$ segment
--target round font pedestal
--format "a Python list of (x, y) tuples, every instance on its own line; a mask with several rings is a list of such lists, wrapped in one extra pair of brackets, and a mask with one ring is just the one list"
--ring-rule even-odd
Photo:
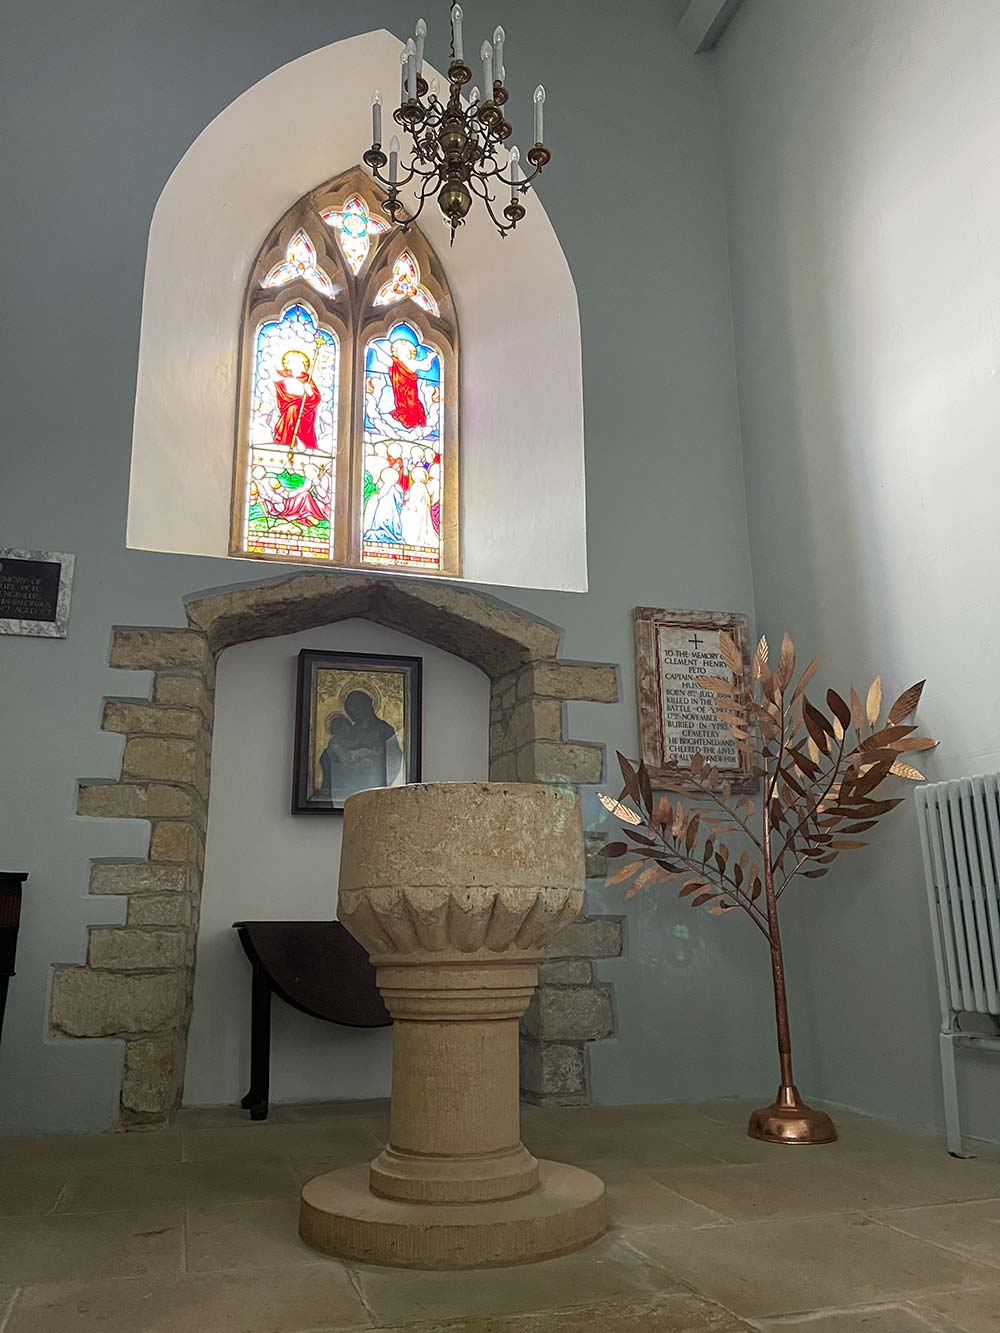
[(428, 1269), (453, 1269), (515, 1264), (563, 1255), (600, 1237), (606, 1229), (605, 1186), (597, 1176), (567, 1165), (542, 1160), (538, 1162), (539, 1185), (519, 1198), (471, 1204), (414, 1204), (380, 1197), (370, 1191), (367, 1165), (344, 1168), (312, 1179), (303, 1189), (299, 1231), (302, 1239), (317, 1249), (361, 1262)]
[(599, 1237), (607, 1229), (604, 1182), (577, 1168), (535, 1159), (519, 1140), (518, 1024), (537, 983), (537, 964), (554, 933), (578, 915), (582, 904), (583, 838), (576, 794), (540, 784), (419, 784), (358, 793), (346, 802), (338, 910), (339, 919), (367, 949), (377, 969), (378, 986), (394, 1021), (390, 1140), (372, 1163), (327, 1173), (308, 1182), (302, 1192), (299, 1233), (306, 1242), (328, 1253), (367, 1262), (422, 1268), (461, 1268), (525, 1262), (569, 1252)]

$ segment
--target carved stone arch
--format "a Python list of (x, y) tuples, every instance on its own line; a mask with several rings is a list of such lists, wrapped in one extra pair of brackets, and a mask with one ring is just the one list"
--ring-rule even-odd
[[(619, 672), (615, 665), (560, 661), (560, 630), (502, 602), (454, 584), (322, 571), (194, 595), (186, 600), (187, 628), (121, 627), (112, 630), (111, 667), (153, 673), (151, 698), (105, 698), (101, 728), (125, 735), (120, 777), (79, 782), (77, 812), (82, 816), (149, 821), (149, 854), (141, 859), (104, 858), (91, 862), (89, 893), (124, 897), (127, 906), (124, 926), (91, 926), (85, 965), (55, 967), (49, 1020), (54, 1037), (121, 1038), (126, 1045), (120, 1116), (124, 1125), (167, 1121), (180, 1101), (192, 993), (209, 799), (216, 657), (226, 648), (249, 640), (294, 633), (349, 618), (365, 618), (414, 636), (475, 664), (491, 678), (489, 745), (491, 781), (598, 783), (603, 772), (603, 746), (566, 737), (565, 704), (574, 700), (617, 702)], [(621, 953), (621, 922), (602, 917), (574, 922), (556, 941), (523, 1024), (522, 1091), (528, 1101), (577, 1104), (590, 1100), (586, 1043), (613, 1033), (612, 993), (593, 979), (592, 960)], [(589, 874), (603, 874), (597, 847), (588, 850)]]

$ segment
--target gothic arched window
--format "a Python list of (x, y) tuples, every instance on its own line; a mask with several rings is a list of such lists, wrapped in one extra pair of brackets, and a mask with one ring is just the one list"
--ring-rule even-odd
[(231, 537), (232, 554), (286, 562), (327, 562), (338, 566), (459, 575), (458, 334), (454, 305), (439, 261), (417, 226), (402, 232), (381, 215), (382, 194), (362, 169), (354, 168), (306, 195), (279, 221), (259, 251), (252, 269), (244, 301)]

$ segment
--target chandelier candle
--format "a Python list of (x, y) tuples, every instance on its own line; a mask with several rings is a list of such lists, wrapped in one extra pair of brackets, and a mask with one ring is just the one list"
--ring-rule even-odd
[(534, 91), (534, 136), (536, 145), (543, 144), (543, 111), (546, 95), (544, 87), (540, 84)]
[(417, 21), (415, 28), (415, 41), (417, 72), (418, 76), (422, 75), (425, 42), (427, 29), (426, 21), (422, 18)]
[(389, 180), (394, 187), (397, 179), (398, 171), (399, 141), (397, 136), (393, 135), (390, 141), (389, 168)]
[(502, 84), (505, 79), (505, 71), (503, 57), (505, 38), (505, 32), (502, 26), (498, 25), (493, 34), (493, 43), (495, 55), (495, 77)]
[[(409, 138), (404, 157), (394, 135), (388, 157), (382, 147), (381, 97), (377, 92), (372, 99), (372, 144), (362, 157), (377, 181), (388, 190), (381, 210), (404, 231), (420, 214), (426, 201), (434, 195), (451, 233), (452, 242), (478, 196), (502, 237), (515, 228), (526, 214), (523, 197), (552, 156), (543, 141), (544, 88), (539, 84), (533, 95), (534, 143), (525, 156), (531, 170), (521, 170), (520, 155), (508, 146), (514, 131), (504, 112), (509, 99), (504, 61), (506, 34), (500, 25), (481, 46), (484, 89), (472, 88), (467, 98), (464, 94), (473, 77), (464, 57), (462, 6), (455, 3), (450, 10), (452, 56), (448, 68), (448, 87), (439, 98), (436, 83), (428, 87), (423, 71), (427, 24), (422, 18), (401, 52), (401, 102), (391, 115)], [(497, 200), (503, 186), (510, 190), (510, 200), (503, 208)], [(408, 188), (415, 201), (408, 210), (400, 197)]]

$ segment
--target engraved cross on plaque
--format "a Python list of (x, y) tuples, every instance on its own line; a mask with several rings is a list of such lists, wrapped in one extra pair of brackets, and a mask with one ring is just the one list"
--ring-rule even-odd
[(700, 639), (696, 632), (693, 637), (687, 641), (692, 644), (696, 649), (701, 646), (704, 641)]

